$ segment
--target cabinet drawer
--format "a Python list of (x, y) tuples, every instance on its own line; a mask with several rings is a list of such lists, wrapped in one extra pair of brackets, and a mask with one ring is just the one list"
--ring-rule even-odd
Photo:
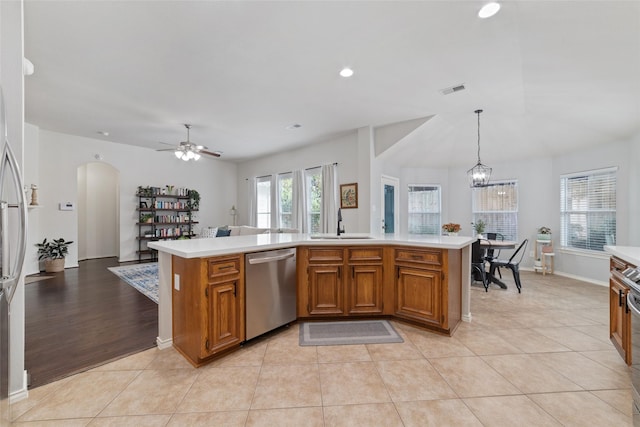
[(420, 265), (438, 266), (442, 266), (442, 251), (438, 250), (421, 250), (407, 249), (401, 248), (403, 249), (396, 249), (395, 254), (396, 262), (403, 263), (408, 263)]
[(374, 247), (360, 247), (356, 248), (349, 248), (347, 257), (349, 263), (382, 263), (383, 257), (383, 249)]
[(611, 256), (610, 261), (610, 268), (611, 270), (624, 271), (627, 267), (635, 268), (635, 266), (624, 261), (614, 256)]
[(208, 275), (209, 279), (213, 279), (217, 278), (231, 274), (238, 274), (240, 271), (240, 257), (233, 257), (235, 258), (217, 259), (212, 259), (208, 261)]
[(343, 263), (343, 249), (334, 247), (328, 247), (326, 248), (309, 248), (309, 254), (308, 259), (309, 263)]

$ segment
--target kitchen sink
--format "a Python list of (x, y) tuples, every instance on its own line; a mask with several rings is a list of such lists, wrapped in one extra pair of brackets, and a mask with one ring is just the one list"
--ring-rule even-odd
[(349, 234), (344, 234), (339, 236), (331, 234), (321, 234), (317, 235), (311, 235), (310, 238), (316, 240), (342, 240), (347, 239), (352, 240), (373, 239), (373, 237), (367, 235)]

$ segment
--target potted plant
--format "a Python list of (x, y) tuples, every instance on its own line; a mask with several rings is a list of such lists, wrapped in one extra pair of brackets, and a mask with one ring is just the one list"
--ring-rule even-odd
[(551, 240), (551, 230), (549, 227), (543, 226), (538, 229), (537, 240), (547, 240), (545, 241)]
[(460, 225), (455, 223), (447, 223), (442, 226), (442, 228), (445, 232), (447, 234), (451, 236), (456, 236), (461, 229)]
[(68, 253), (68, 246), (74, 242), (72, 241), (66, 241), (62, 238), (56, 239), (49, 241), (45, 238), (42, 243), (37, 243), (39, 260), (45, 260), (45, 272), (59, 272), (64, 270), (65, 258)]
[(192, 189), (188, 191), (189, 199), (187, 203), (189, 209), (193, 210), (197, 210), (199, 209), (200, 197), (199, 192), (196, 190)]
[(481, 219), (480, 219), (474, 223), (472, 221), (471, 225), (473, 226), (474, 230), (476, 233), (478, 238), (483, 238), (483, 234), (485, 230), (486, 226), (486, 223)]
[(140, 223), (152, 223), (154, 219), (154, 215), (150, 213), (145, 213), (140, 215)]

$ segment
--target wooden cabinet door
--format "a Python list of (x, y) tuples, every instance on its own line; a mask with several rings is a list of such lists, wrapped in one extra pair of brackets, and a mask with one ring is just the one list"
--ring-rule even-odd
[(610, 339), (627, 364), (631, 364), (630, 337), (630, 323), (631, 319), (627, 307), (627, 295), (629, 291), (628, 287), (619, 281), (614, 277), (610, 277)]
[(399, 266), (397, 268), (396, 291), (396, 313), (398, 316), (429, 323), (440, 325), (443, 319), (442, 312), (443, 308), (442, 303), (442, 279), (441, 272), (437, 271)]
[(241, 340), (240, 325), (240, 309), (237, 296), (238, 288), (238, 282), (236, 280), (226, 282), (213, 284), (208, 285), (206, 292), (207, 304), (206, 323), (207, 321), (207, 333), (204, 342), (204, 350), (206, 355), (213, 354), (233, 345), (239, 344)]
[(355, 265), (348, 267), (350, 274), (348, 288), (348, 314), (380, 314), (383, 312), (382, 291), (382, 284), (383, 270), (381, 265)]
[(339, 265), (309, 265), (309, 304), (308, 311), (310, 315), (344, 315), (344, 293), (342, 277), (343, 266)]

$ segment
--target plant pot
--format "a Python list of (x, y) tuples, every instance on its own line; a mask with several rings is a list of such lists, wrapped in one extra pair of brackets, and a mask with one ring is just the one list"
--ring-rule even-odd
[(65, 263), (65, 259), (64, 258), (60, 258), (58, 259), (49, 259), (45, 260), (45, 272), (49, 273), (52, 272), (60, 272), (64, 270)]
[(450, 236), (458, 236), (458, 232), (447, 232), (447, 235)]
[(537, 234), (537, 240), (550, 241), (551, 239), (551, 235), (549, 234)]

